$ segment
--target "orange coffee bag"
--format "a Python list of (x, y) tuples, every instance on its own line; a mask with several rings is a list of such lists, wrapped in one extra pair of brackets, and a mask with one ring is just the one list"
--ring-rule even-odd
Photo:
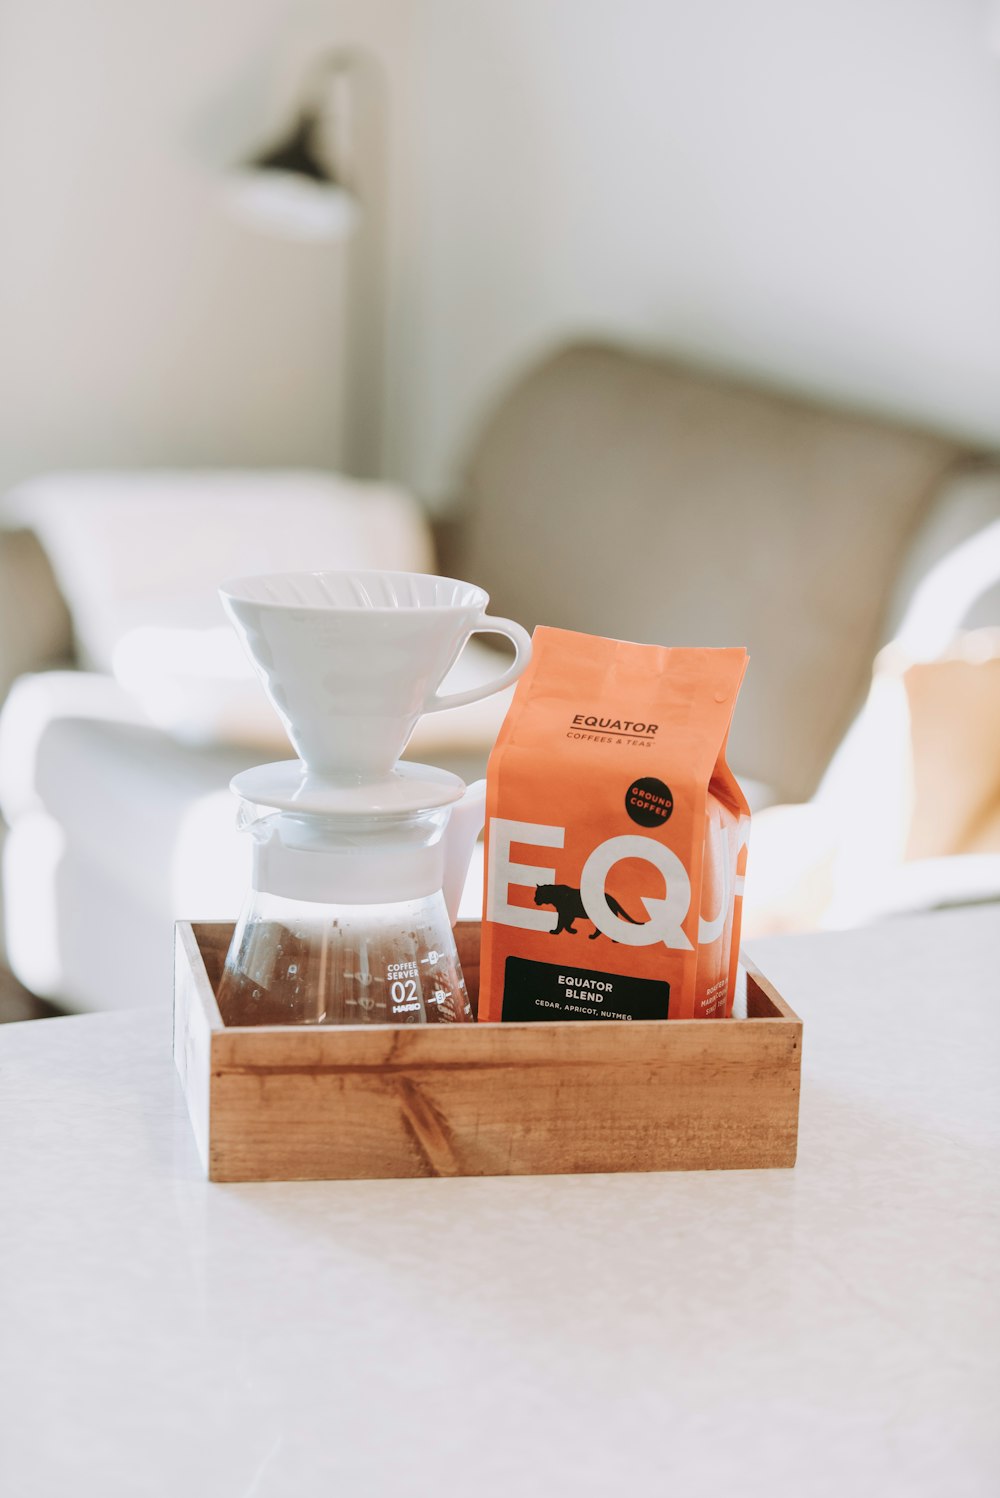
[(724, 756), (730, 723), (748, 657), (743, 649), (676, 649), (628, 643), (543, 627), (535, 630), (533, 659), (519, 683), (488, 766), (485, 898), (479, 1021), (725, 1017), (732, 1013), (750, 810)]

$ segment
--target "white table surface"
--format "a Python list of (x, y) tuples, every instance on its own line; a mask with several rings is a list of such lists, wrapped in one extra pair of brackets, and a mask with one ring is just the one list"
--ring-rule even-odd
[(1000, 1493), (997, 1266), (1000, 1061), (1000, 910), (995, 907), (900, 921), (857, 933), (760, 941), (751, 950), (805, 1021), (799, 1164), (794, 1171), (223, 1186), (203, 1182), (171, 1061), (168, 1016), (92, 1016), (0, 1028), (0, 1491), (5, 1495), (248, 1498), (626, 1495), (738, 1498), (969, 1498)]

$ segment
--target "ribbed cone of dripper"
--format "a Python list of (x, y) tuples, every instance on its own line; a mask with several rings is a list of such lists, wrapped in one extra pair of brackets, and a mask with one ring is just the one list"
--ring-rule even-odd
[(415, 573), (285, 573), (233, 580), (220, 590), (223, 604), (292, 743), (310, 773), (344, 785), (377, 782), (392, 773), (420, 715), (443, 704), (437, 690), (482, 616), (488, 595), (470, 584)]

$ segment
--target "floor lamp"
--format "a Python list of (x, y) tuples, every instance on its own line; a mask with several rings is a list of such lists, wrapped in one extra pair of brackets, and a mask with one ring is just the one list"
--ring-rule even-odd
[[(384, 386), (385, 282), (384, 187), (384, 101), (381, 74), (373, 59), (356, 52), (339, 50), (320, 56), (310, 68), (298, 93), (290, 123), (280, 134), (227, 173), (226, 192), (232, 210), (247, 226), (291, 240), (346, 246), (347, 264), (344, 468), (361, 477), (379, 476), (382, 465)], [(351, 149), (332, 139), (330, 108), (338, 92), (343, 102)]]

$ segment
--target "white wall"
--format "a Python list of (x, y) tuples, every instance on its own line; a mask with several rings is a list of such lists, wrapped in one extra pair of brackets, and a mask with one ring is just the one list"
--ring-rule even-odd
[[(451, 489), (470, 429), (525, 360), (562, 339), (593, 332), (706, 359), (1000, 444), (1000, 56), (988, 48), (988, 0), (321, 0), (5, 0), (0, 9), (0, 483), (54, 465), (337, 462), (370, 467), (380, 428), (379, 243), (384, 200), (388, 215), (388, 469), (435, 497)], [(367, 47), (384, 72), (384, 163), (367, 160), (367, 215), (348, 289), (344, 252), (267, 241), (226, 218), (214, 168), (258, 143), (286, 110), (308, 58), (339, 41)], [(345, 380), (343, 358), (352, 317), (368, 329)]]
[(306, 60), (324, 46), (347, 40), (365, 45), (391, 64), (405, 54), (406, 0), (358, 0), (306, 5), (280, 0), (5, 0), (0, 12), (0, 484), (45, 467), (139, 464), (336, 463), (345, 453), (339, 427), (344, 404), (342, 356), (347, 327), (344, 294), (345, 250), (283, 243), (245, 229), (226, 214), (217, 168), (259, 146), (286, 111)]
[(1000, 55), (990, 50), (988, 0), (470, 0), (422, 0), (425, 33), (421, 151), (427, 213), (412, 301), (409, 358), (396, 368), (394, 464), (430, 490), (448, 489), (466, 431), (527, 356), (581, 330), (663, 347), (1000, 444)]

